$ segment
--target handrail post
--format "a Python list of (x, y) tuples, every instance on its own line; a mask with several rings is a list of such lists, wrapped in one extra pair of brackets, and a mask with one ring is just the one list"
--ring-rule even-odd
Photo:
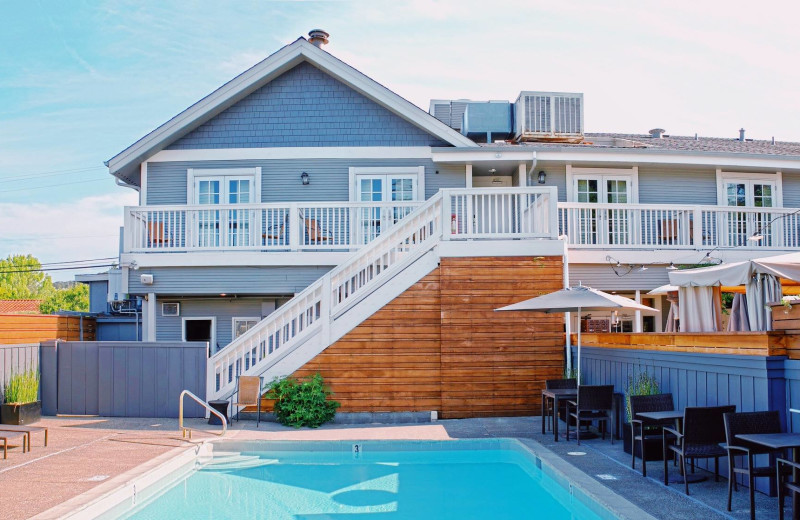
[(548, 196), (549, 218), (550, 232), (551, 238), (555, 239), (559, 238), (558, 202), (557, 187), (548, 187), (548, 191), (547, 198)]
[(331, 277), (330, 273), (326, 273), (323, 277), (322, 282), (322, 291), (320, 299), (320, 318), (322, 322), (321, 326), (322, 344), (326, 346), (330, 344), (331, 332), (332, 308), (331, 304), (332, 300), (332, 290)]
[(300, 228), (302, 224), (299, 211), (299, 207), (295, 202), (289, 205), (289, 241), (290, 251), (296, 251), (299, 249), (300, 241)]
[(450, 240), (451, 234), (451, 227), (450, 225), (451, 219), (450, 215), (452, 206), (451, 195), (450, 191), (446, 189), (441, 190), (442, 195), (441, 220), (441, 236), (442, 240)]
[(693, 209), (693, 236), (692, 240), (693, 244), (697, 247), (703, 247), (703, 232), (702, 209), (700, 206), (695, 206)]

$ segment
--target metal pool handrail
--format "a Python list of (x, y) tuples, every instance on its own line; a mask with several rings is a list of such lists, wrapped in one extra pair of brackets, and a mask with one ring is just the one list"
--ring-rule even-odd
[(182, 435), (185, 439), (187, 431), (189, 434), (189, 439), (191, 439), (191, 428), (184, 427), (183, 423), (184, 397), (187, 395), (211, 413), (219, 417), (222, 423), (222, 431), (219, 435), (220, 437), (224, 436), (227, 430), (227, 418), (219, 412), (210, 406), (204, 401), (188, 390), (183, 390), (180, 395), (179, 400), (179, 427), (182, 431)]

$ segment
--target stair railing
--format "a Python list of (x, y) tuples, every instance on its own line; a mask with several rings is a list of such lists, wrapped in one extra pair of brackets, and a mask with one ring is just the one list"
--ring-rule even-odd
[(188, 396), (197, 403), (214, 415), (220, 418), (222, 425), (222, 432), (218, 435), (221, 437), (225, 435), (228, 423), (226, 417), (218, 411), (213, 408), (204, 401), (188, 390), (183, 390), (180, 395), (179, 400), (179, 428), (182, 432), (183, 438), (186, 438), (188, 432), (188, 438), (191, 439), (191, 428), (185, 427), (184, 424), (184, 397)]

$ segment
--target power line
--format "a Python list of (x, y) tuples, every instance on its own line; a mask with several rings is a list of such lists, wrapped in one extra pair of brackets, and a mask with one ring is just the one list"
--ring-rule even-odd
[(14, 237), (0, 237), (0, 241), (17, 242), (15, 241), (48, 240), (61, 240), (77, 238), (89, 238), (112, 237), (118, 237), (119, 233), (114, 233), (112, 234), (90, 235), (30, 235)]
[(68, 173), (73, 174), (79, 174), (92, 172), (105, 168), (96, 167), (91, 168), (85, 168), (61, 171), (57, 172), (36, 174), (23, 175), (11, 177), (0, 177), (0, 183), (11, 182), (24, 182), (24, 181), (40, 179), (46, 177), (61, 175)]
[(66, 264), (83, 263), (100, 261), (113, 260), (117, 259), (117, 257), (104, 257), (102, 258), (88, 259), (82, 260), (66, 261), (56, 262), (44, 263), (40, 263), (40, 266), (51, 265), (59, 265)]
[(94, 182), (107, 181), (107, 179), (90, 179), (92, 180), (79, 181), (64, 183), (49, 185), (33, 187), (13, 189), (11, 190), (4, 190), (0, 191), (0, 195), (5, 193), (33, 190), (49, 188), (63, 186), (77, 184), (89, 183)]
[(59, 267), (40, 269), (42, 268), (34, 269), (13, 270), (7, 271), (0, 271), (0, 274), (26, 273), (37, 272), (61, 271), (70, 270), (75, 270), (90, 269), (102, 267), (111, 267), (117, 264), (109, 263), (107, 264), (87, 265), (83, 266), (65, 267)]

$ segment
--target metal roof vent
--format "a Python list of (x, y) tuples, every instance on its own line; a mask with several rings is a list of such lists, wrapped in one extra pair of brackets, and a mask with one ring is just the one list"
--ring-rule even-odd
[(744, 142), (745, 140), (745, 130), (744, 128), (740, 128), (739, 133), (739, 141)]
[(319, 48), (328, 43), (329, 41), (330, 34), (320, 29), (313, 29), (308, 33), (309, 37), (308, 41), (312, 44)]
[(659, 139), (663, 138), (665, 131), (664, 129), (660, 128), (655, 128), (648, 131), (651, 137), (655, 139)]

